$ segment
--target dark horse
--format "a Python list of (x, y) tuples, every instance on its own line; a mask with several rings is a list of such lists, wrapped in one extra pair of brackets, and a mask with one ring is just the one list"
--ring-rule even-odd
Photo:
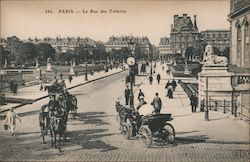
[[(61, 150), (61, 137), (63, 137), (64, 141), (66, 141), (67, 125), (67, 121), (68, 119), (67, 114), (62, 108), (61, 110), (57, 110), (51, 113), (50, 118), (50, 127), (51, 141), (52, 147), (58, 148), (60, 152)], [(57, 134), (58, 136), (58, 146), (57, 143)]]
[[(67, 92), (62, 95), (62, 99), (61, 104), (62, 102), (63, 107), (68, 114), (70, 113), (74, 115), (78, 114), (77, 113), (77, 100), (76, 96), (72, 95)], [(74, 116), (73, 117), (74, 119)]]

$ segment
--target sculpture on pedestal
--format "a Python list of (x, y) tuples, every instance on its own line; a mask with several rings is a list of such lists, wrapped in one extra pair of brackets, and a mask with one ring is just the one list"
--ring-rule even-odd
[(47, 60), (47, 71), (51, 71), (52, 67), (51, 62), (52, 62), (52, 58), (50, 56)]
[(223, 56), (218, 56), (214, 54), (213, 46), (211, 45), (207, 45), (205, 49), (203, 60), (205, 66), (208, 65), (219, 65), (219, 66), (221, 65), (226, 66), (228, 65), (228, 61), (227, 57)]

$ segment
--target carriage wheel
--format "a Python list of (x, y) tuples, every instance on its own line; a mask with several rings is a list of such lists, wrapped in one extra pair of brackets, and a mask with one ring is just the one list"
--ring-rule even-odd
[(164, 133), (166, 133), (166, 139), (167, 143), (172, 143), (170, 144), (174, 143), (175, 137), (175, 132), (174, 128), (170, 123), (166, 123), (163, 129)]
[(130, 139), (131, 135), (131, 128), (128, 123), (125, 123), (125, 121), (122, 125), (122, 134), (127, 138), (125, 139)]
[(144, 125), (140, 127), (139, 132), (139, 138), (143, 146), (148, 147), (150, 147), (152, 143), (152, 133), (148, 126)]

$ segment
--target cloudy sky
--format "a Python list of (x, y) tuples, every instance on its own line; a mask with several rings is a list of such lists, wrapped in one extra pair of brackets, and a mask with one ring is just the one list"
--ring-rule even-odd
[[(159, 43), (160, 37), (166, 36), (169, 37), (170, 27), (173, 22), (173, 15), (187, 13), (192, 19), (195, 14), (197, 15), (197, 24), (200, 31), (210, 29), (229, 29), (229, 23), (227, 20), (227, 16), (229, 13), (229, 0), (122, 0), (50, 0), (35, 0), (31, 1), (23, 0), (0, 0), (0, 36), (5, 38), (6, 37), (15, 35), (22, 39), (33, 38), (35, 37), (42, 38), (46, 36), (54, 37), (59, 36), (63, 37), (74, 36), (89, 37), (96, 40), (107, 41), (110, 36), (130, 35), (139, 36), (148, 36), (151, 42), (156, 45)], [(97, 11), (97, 13), (90, 13), (91, 9)], [(121, 12), (110, 12), (110, 9), (114, 11), (118, 10)], [(108, 11), (105, 13), (101, 13), (101, 10)]]

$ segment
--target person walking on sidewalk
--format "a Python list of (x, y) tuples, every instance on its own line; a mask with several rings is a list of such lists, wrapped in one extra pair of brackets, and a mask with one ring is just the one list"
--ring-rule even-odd
[(158, 72), (157, 76), (157, 80), (158, 84), (160, 84), (161, 76)]
[(15, 81), (14, 80), (13, 87), (13, 94), (16, 95), (17, 95), (18, 83)]
[(69, 75), (69, 78), (68, 78), (71, 85), (72, 78), (73, 80), (72, 75)]
[(61, 81), (63, 79), (63, 75), (61, 71), (60, 76)]
[(139, 90), (138, 99), (140, 102), (140, 98), (142, 95), (143, 99), (145, 97), (144, 94), (140, 88)]
[(190, 97), (190, 103), (191, 101), (190, 105), (191, 103), (191, 108), (193, 113), (197, 111), (196, 110), (198, 103), (198, 98), (195, 93), (194, 91), (193, 93)]
[(152, 75), (150, 74), (148, 78), (150, 83), (150, 85), (152, 85), (153, 79)]
[(161, 109), (162, 107), (162, 103), (161, 98), (160, 98), (158, 93), (156, 91), (155, 96), (152, 102), (151, 103), (151, 104), (154, 108), (155, 110), (151, 113), (160, 114)]
[(127, 85), (127, 89), (126, 87), (124, 94), (125, 98), (125, 105), (128, 105), (129, 103), (130, 90)]
[(173, 91), (174, 93), (177, 86), (177, 84), (175, 80), (173, 79), (171, 83), (171, 84), (173, 88)]
[(15, 135), (16, 122), (16, 118), (17, 120), (18, 118), (21, 123), (21, 119), (16, 112), (15, 112), (13, 107), (12, 107), (9, 112), (8, 112), (5, 120), (5, 124), (7, 124), (10, 130), (10, 133), (12, 136)]

